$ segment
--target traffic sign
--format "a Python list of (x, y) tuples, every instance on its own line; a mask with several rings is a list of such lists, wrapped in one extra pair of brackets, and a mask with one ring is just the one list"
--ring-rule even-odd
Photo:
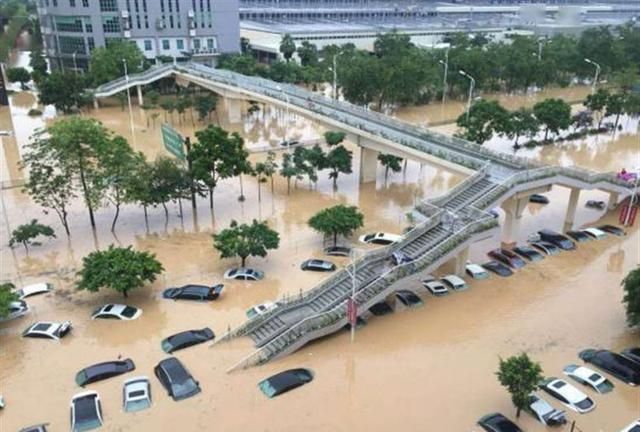
[(169, 125), (164, 122), (161, 126), (161, 130), (163, 142), (165, 149), (170, 153), (176, 157), (181, 160), (185, 160), (184, 142), (184, 138), (174, 129)]

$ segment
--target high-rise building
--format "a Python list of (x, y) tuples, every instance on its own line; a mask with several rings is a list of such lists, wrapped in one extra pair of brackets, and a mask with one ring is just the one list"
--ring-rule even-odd
[(40, 18), (46, 53), (54, 68), (69, 68), (86, 69), (91, 51), (96, 47), (104, 46), (115, 40), (126, 40), (136, 44), (147, 58), (167, 57), (200, 61), (207, 64), (215, 64), (218, 54), (238, 52), (240, 48), (239, 29), (238, 0), (39, 0), (38, 14)]

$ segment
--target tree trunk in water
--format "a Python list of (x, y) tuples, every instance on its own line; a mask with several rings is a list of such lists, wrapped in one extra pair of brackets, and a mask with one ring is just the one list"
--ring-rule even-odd
[(274, 192), (274, 180), (273, 176), (270, 176), (271, 186), (272, 195)]
[(334, 190), (337, 189), (337, 181), (338, 173), (336, 172), (334, 172), (335, 175), (333, 177), (333, 188)]
[(387, 181), (389, 169), (389, 166), (386, 166), (385, 169), (385, 182)]
[(61, 209), (61, 210), (54, 209), (58, 215), (68, 237), (70, 236), (70, 232), (67, 220), (67, 213), (65, 209)]
[(333, 235), (333, 246), (335, 247), (337, 244), (337, 232), (334, 232)]
[(516, 418), (519, 418), (520, 416), (521, 408), (519, 407), (517, 407)]
[(545, 130), (544, 142), (545, 141), (547, 141), (548, 134), (549, 130), (548, 126)]
[(261, 185), (259, 179), (258, 182), (258, 201), (261, 202)]
[(617, 129), (617, 128), (619, 121), (620, 114), (619, 112), (616, 116), (616, 118), (614, 126), (614, 133)]
[(165, 221), (167, 224), (168, 220), (168, 208), (166, 207), (166, 203), (164, 202), (162, 202), (162, 204), (165, 214)]
[(89, 197), (88, 187), (87, 187), (84, 170), (84, 166), (81, 162), (79, 165), (81, 181), (86, 204), (88, 208), (90, 217), (90, 222), (92, 227), (95, 228), (95, 221), (94, 217), (93, 210)]
[(183, 210), (181, 202), (181, 199), (178, 199), (178, 203), (179, 209), (180, 218), (183, 219)]
[(245, 197), (244, 198), (243, 187), (243, 179), (242, 174), (239, 174), (240, 192), (239, 201), (244, 201)]
[(290, 193), (290, 189), (291, 179), (289, 176), (287, 179), (287, 192), (288, 196)]
[(213, 209), (213, 188), (209, 188), (209, 199), (210, 209)]
[(116, 205), (116, 210), (113, 221), (112, 222), (111, 231), (113, 232), (115, 231), (115, 227), (119, 214), (120, 209), (120, 205), (118, 202)]
[(25, 249), (26, 254), (28, 255), (29, 252), (28, 245), (27, 241), (24, 241), (22, 242)]
[(144, 215), (145, 220), (145, 224), (148, 228), (148, 219), (147, 206), (145, 205), (143, 205)]
[(403, 171), (404, 172), (406, 173), (408, 161), (405, 157)]
[(246, 258), (248, 257), (242, 256), (241, 259), (241, 267), (245, 267)]
[(125, 289), (125, 291), (123, 291), (123, 294), (124, 298), (128, 298), (128, 293)]

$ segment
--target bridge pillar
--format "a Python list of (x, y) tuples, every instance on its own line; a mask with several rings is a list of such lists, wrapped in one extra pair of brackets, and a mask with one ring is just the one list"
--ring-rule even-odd
[(510, 246), (515, 244), (515, 236), (517, 232), (518, 220), (517, 213), (518, 215), (518, 199), (510, 198), (503, 203), (502, 207), (505, 212), (505, 218), (503, 226), (502, 243), (506, 246)]
[(571, 188), (570, 196), (564, 223), (564, 231), (571, 230), (574, 223), (576, 210), (579, 197), (580, 193), (580, 189), (576, 188)]
[(360, 157), (360, 183), (375, 182), (377, 175), (377, 161), (379, 152), (365, 147), (360, 147), (361, 152)]
[(142, 89), (142, 86), (138, 85), (136, 86), (137, 92), (138, 105), (140, 106), (144, 105)]
[(526, 207), (529, 200), (528, 197), (518, 199), (514, 199), (515, 203), (514, 210), (516, 219), (521, 219), (524, 211)]
[(608, 202), (607, 207), (608, 210), (612, 210), (616, 208), (619, 197), (619, 193), (617, 192), (612, 192), (609, 194), (609, 198)]
[(242, 118), (242, 100), (239, 99), (225, 98), (225, 103), (227, 111), (228, 116), (228, 120), (231, 124), (240, 122)]
[(386, 297), (384, 301), (394, 310), (398, 309), (397, 308), (397, 298), (394, 291)]
[(469, 254), (469, 247), (466, 247), (457, 254), (455, 261), (455, 275), (461, 276), (465, 274), (465, 269)]

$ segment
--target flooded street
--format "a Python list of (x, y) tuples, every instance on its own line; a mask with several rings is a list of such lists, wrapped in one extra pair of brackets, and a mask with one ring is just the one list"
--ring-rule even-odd
[[(47, 280), (56, 286), (53, 293), (28, 299), (31, 314), (0, 326), (0, 391), (7, 405), (0, 413), (0, 430), (13, 431), (34, 423), (49, 422), (52, 431), (69, 430), (69, 399), (84, 390), (98, 390), (102, 401), (106, 431), (314, 431), (478, 431), (475, 421), (486, 413), (500, 411), (514, 420), (515, 414), (508, 395), (495, 378), (499, 359), (525, 351), (542, 365), (546, 376), (561, 376), (564, 365), (581, 362), (576, 353), (589, 346), (619, 350), (640, 343), (640, 333), (626, 328), (620, 280), (640, 262), (640, 234), (636, 226), (626, 236), (579, 244), (578, 249), (525, 267), (512, 277), (470, 282), (471, 289), (435, 299), (420, 286), (420, 274), (402, 281), (397, 287), (415, 290), (426, 302), (421, 308), (407, 309), (400, 305), (393, 315), (371, 318), (352, 343), (347, 332), (322, 339), (281, 360), (263, 366), (226, 374), (226, 370), (255, 349), (247, 337), (211, 347), (204, 343), (175, 354), (202, 385), (201, 395), (174, 403), (153, 375), (153, 367), (166, 356), (160, 348), (160, 340), (177, 332), (209, 326), (218, 336), (243, 322), (246, 308), (261, 302), (295, 296), (319, 283), (326, 275), (300, 271), (299, 264), (309, 257), (322, 257), (323, 239), (306, 225), (316, 211), (340, 203), (357, 205), (365, 216), (365, 227), (355, 235), (377, 230), (399, 233), (411, 223), (405, 217), (416, 201), (441, 194), (461, 181), (464, 177), (438, 167), (409, 162), (405, 171), (386, 176), (379, 166), (376, 183), (358, 184), (359, 148), (347, 142), (354, 155), (353, 173), (338, 178), (338, 190), (334, 192), (327, 172), (322, 172), (316, 188), (301, 180), (288, 196), (285, 180), (276, 175), (273, 192), (269, 182), (262, 185), (260, 202), (255, 178), (244, 176), (245, 202), (239, 202), (239, 179), (224, 180), (216, 190), (214, 212), (202, 198), (194, 215), (188, 201), (183, 201), (184, 219), (179, 218), (178, 205), (171, 204), (168, 222), (161, 207), (149, 210), (149, 227), (145, 226), (142, 209), (124, 206), (114, 235), (109, 230), (114, 209), (106, 206), (97, 212), (98, 232), (91, 231), (86, 210), (76, 201), (69, 219), (73, 236), (68, 241), (54, 213), (46, 214), (16, 187), (1, 190), (0, 280), (11, 280), (20, 285)], [(166, 270), (155, 283), (131, 293), (127, 303), (143, 309), (141, 318), (128, 322), (89, 319), (93, 309), (106, 302), (124, 302), (122, 297), (112, 292), (87, 293), (74, 290), (75, 274), (86, 254), (113, 244), (154, 252)], [(281, 234), (280, 248), (265, 259), (249, 258), (248, 264), (266, 272), (262, 282), (227, 282), (220, 300), (204, 304), (161, 299), (162, 289), (187, 283), (218, 284), (225, 269), (237, 264), (236, 260), (221, 259), (212, 246), (211, 234), (228, 226), (231, 220), (248, 221), (262, 219)], [(630, 118), (615, 141), (593, 136), (585, 142), (520, 150), (518, 154), (534, 157), (548, 163), (575, 164), (604, 171), (633, 165), (640, 155), (636, 121)], [(237, 123), (229, 124), (222, 99), (213, 120), (245, 137), (253, 162), (264, 157), (263, 148), (276, 147), (284, 139), (318, 140), (324, 131), (313, 123), (267, 106)], [(20, 182), (23, 174), (16, 168), (29, 137), (44, 121), (26, 114), (37, 103), (32, 92), (20, 92), (11, 96), (11, 107), (0, 109), (0, 128), (15, 129), (15, 137), (1, 137), (0, 179), (6, 187)], [(583, 432), (616, 432), (640, 415), (640, 391), (614, 379), (615, 392), (603, 396), (584, 390), (599, 406), (590, 414), (567, 413)], [(155, 125), (134, 106), (135, 137), (131, 137), (128, 113), (115, 104), (89, 113), (123, 136), (150, 158), (167, 154), (160, 142), (160, 115)], [(554, 187), (548, 194), (550, 205), (529, 204), (519, 224), (518, 240), (541, 227), (561, 230), (569, 194), (566, 188)], [(257, 382), (272, 374), (291, 367), (309, 367), (316, 373), (314, 382), (270, 401), (257, 389)], [(121, 357), (134, 359), (136, 371), (79, 389), (74, 382), (75, 373), (85, 366)], [(33, 218), (53, 226), (59, 237), (32, 249), (28, 257), (23, 249), (7, 247), (9, 231)], [(122, 381), (141, 374), (151, 378), (153, 407), (137, 414), (122, 411)], [(74, 331), (60, 342), (19, 337), (21, 333), (33, 321), (61, 321), (72, 320)], [(608, 214), (583, 207), (587, 199), (608, 199), (602, 191), (583, 191), (576, 215), (576, 227), (603, 220), (616, 224), (617, 213)], [(499, 236), (473, 245), (469, 258), (477, 262), (486, 261), (486, 251), (499, 245)], [(176, 113), (172, 122), (184, 135), (193, 136), (194, 127), (188, 112), (181, 124)], [(547, 430), (524, 412), (518, 422), (525, 431)], [(508, 145), (491, 141), (491, 148), (512, 152)], [(347, 258), (332, 259), (339, 265), (347, 264)]]

